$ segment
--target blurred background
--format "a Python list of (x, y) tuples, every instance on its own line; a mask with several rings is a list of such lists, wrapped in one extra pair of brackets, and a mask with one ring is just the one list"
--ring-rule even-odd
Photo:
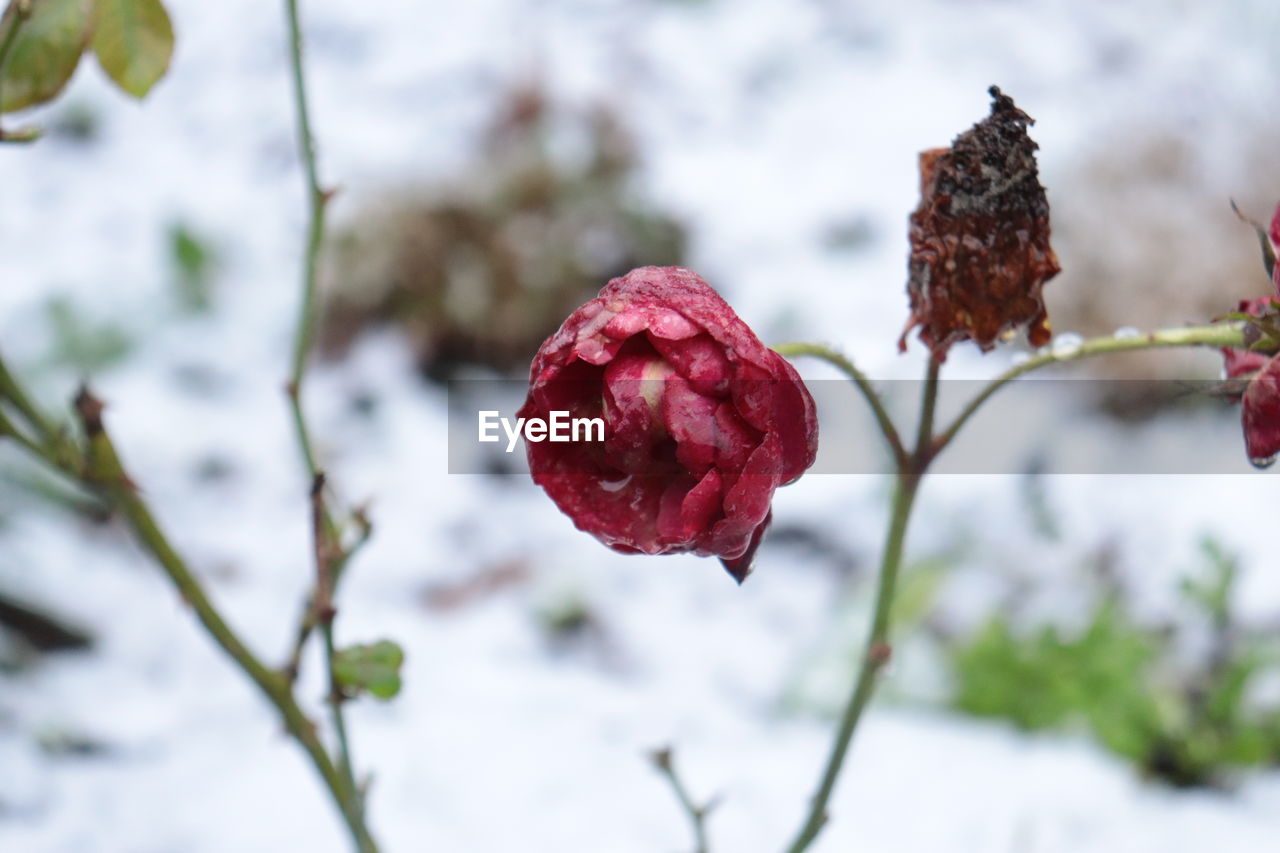
[[(713, 850), (778, 850), (798, 824), (818, 774), (864, 635), (889, 486), (878, 476), (813, 475), (780, 492), (755, 575), (739, 590), (712, 560), (620, 557), (579, 532), (524, 476), (447, 473), (448, 379), (520, 376), (541, 339), (610, 277), (642, 264), (686, 264), (708, 278), (766, 341), (827, 340), (880, 380), (921, 376), (924, 348), (895, 349), (905, 319), (906, 217), (917, 201), (916, 152), (945, 144), (988, 112), (987, 86), (997, 84), (1033, 117), (1062, 274), (1045, 290), (1055, 331), (1068, 335), (1204, 321), (1268, 290), (1253, 235), (1228, 205), (1265, 220), (1280, 194), (1279, 127), (1267, 87), (1280, 71), (1274, 2), (905, 0), (892, 6), (847, 0), (479, 0), (470, 3), (305, 1), (307, 60), (323, 180), (337, 189), (325, 262), (322, 344), (307, 401), (331, 482), (348, 503), (368, 501), (376, 535), (348, 572), (337, 625), (342, 644), (392, 637), (406, 649), (403, 693), (390, 704), (361, 699), (348, 712), (358, 763), (372, 773), (370, 819), (386, 850), (671, 851), (691, 848), (685, 818), (644, 754), (668, 745), (696, 800), (717, 799), (709, 824)], [(937, 476), (927, 483), (911, 531), (894, 661), (852, 753), (817, 850), (1015, 853), (1269, 850), (1280, 828), (1280, 581), (1274, 555), (1275, 480), (1244, 461), (1216, 476), (1067, 476), (1047, 440), (1018, 476)], [(49, 130), (34, 147), (0, 146), (0, 343), (51, 412), (91, 377), (134, 477), (229, 617), (266, 659), (283, 661), (311, 575), (307, 499), (283, 397), (305, 221), (279, 3), (168, 1), (179, 40), (170, 74), (142, 105), (123, 99), (87, 61), (58, 103), (23, 116)], [(0, 849), (18, 851), (346, 850), (345, 836), (309, 766), (240, 673), (225, 661), (115, 519), (0, 445)], [(1238, 411), (1213, 398), (1166, 412), (1108, 393), (1065, 420), (1116, 445), (1240, 446)], [(1214, 379), (1221, 368), (1214, 352), (1098, 360), (1061, 375), (1122, 379)], [(1020, 351), (1017, 343), (986, 357), (957, 346), (947, 364), (951, 377), (994, 376)], [(318, 710), (325, 686), (309, 658), (301, 692)]]

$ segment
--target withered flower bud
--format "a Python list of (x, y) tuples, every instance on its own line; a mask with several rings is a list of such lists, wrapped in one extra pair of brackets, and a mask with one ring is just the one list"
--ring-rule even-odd
[(951, 147), (925, 151), (920, 154), (921, 200), (910, 219), (909, 293), (912, 313), (899, 345), (905, 351), (907, 334), (919, 325), (921, 339), (941, 361), (952, 343), (973, 339), (985, 353), (1010, 332), (1024, 327), (1033, 346), (1046, 344), (1051, 336), (1042, 295), (1043, 285), (1061, 270), (1050, 244), (1049, 207), (1035, 161), (1036, 144), (1026, 133), (1033, 120), (993, 85), (991, 115), (955, 139)]

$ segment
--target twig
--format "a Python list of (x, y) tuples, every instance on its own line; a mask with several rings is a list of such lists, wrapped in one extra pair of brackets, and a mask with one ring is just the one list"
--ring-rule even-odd
[(907, 455), (897, 430), (888, 414), (879, 395), (867, 377), (851, 360), (828, 346), (808, 343), (788, 343), (773, 347), (774, 351), (784, 356), (810, 356), (825, 361), (838, 369), (853, 381), (870, 406), (882, 434), (888, 444), (896, 464), (900, 467), (906, 463)]
[(358, 845), (361, 840), (356, 828), (359, 824), (347, 810), (346, 783), (319, 739), (315, 727), (297, 703), (290, 685), (282, 675), (268, 668), (252, 653), (211, 602), (197, 578), (170, 543), (126, 472), (102, 420), (103, 404), (83, 387), (74, 402), (86, 439), (83, 468), (67, 471), (95, 490), (120, 511), (140, 544), (161, 567), (218, 646), (243, 670), (280, 713), (287, 731), (303, 748), (345, 816)]
[(301, 400), (308, 359), (313, 345), (318, 314), (317, 291), (319, 253), (324, 241), (326, 208), (329, 195), (320, 186), (302, 59), (303, 45), (297, 0), (286, 0), (289, 37), (292, 89), (296, 115), (297, 142), (305, 176), (308, 216), (306, 245), (304, 253), (299, 312), (293, 344), (290, 374), (287, 389), (291, 404), (296, 437), (304, 461), (311, 476), (316, 476), (320, 471)]
[(324, 522), (325, 516), (324, 492), (325, 476), (321, 471), (314, 477), (310, 494), (316, 577), (315, 591), (313, 595), (313, 622), (319, 625), (323, 637), (329, 685), (326, 697), (338, 745), (338, 764), (344, 783), (345, 811), (354, 818), (353, 828), (361, 851), (375, 851), (376, 847), (364, 820), (364, 802), (353, 771), (349, 738), (343, 710), (345, 696), (335, 671), (336, 650), (333, 624), (336, 613), (332, 598), (334, 561), (339, 555), (340, 547), (330, 539)]
[[(318, 262), (324, 239), (326, 209), (331, 193), (321, 189), (303, 65), (303, 45), (298, 0), (285, 0), (289, 39), (291, 74), (299, 154), (304, 169), (307, 198), (308, 223), (298, 315), (287, 390), (297, 444), (312, 481), (311, 498), (313, 536), (315, 549), (316, 581), (283, 673), (291, 681), (296, 677), (303, 647), (317, 625), (321, 630), (329, 686), (327, 699), (338, 745), (339, 768), (344, 782), (345, 812), (361, 853), (374, 853), (377, 848), (365, 821), (363, 796), (355, 780), (350, 745), (343, 709), (344, 695), (335, 673), (336, 649), (333, 624), (335, 612), (333, 601), (336, 587), (352, 552), (342, 550), (341, 536), (324, 499), (325, 477), (319, 466), (302, 401), (308, 359), (314, 343), (318, 313), (317, 296)], [(369, 526), (365, 521), (362, 532), (367, 536)]]
[(709, 849), (705, 826), (705, 819), (714, 803), (697, 807), (674, 768), (672, 751), (669, 747), (652, 751), (650, 759), (654, 766), (668, 781), (682, 808), (689, 818), (695, 838), (695, 853), (708, 853)]
[(939, 452), (952, 441), (966, 423), (991, 396), (1011, 381), (1030, 372), (1054, 364), (1103, 354), (1161, 348), (1201, 346), (1245, 348), (1244, 325), (1240, 323), (1219, 323), (1211, 325), (1160, 330), (1124, 337), (1106, 336), (1085, 340), (1077, 347), (1056, 351), (1051, 347), (1042, 350), (1023, 363), (1012, 367), (994, 379), (974, 399), (969, 402), (948, 428), (939, 435), (934, 444), (933, 453)]
[[(314, 343), (318, 313), (318, 273), (319, 257), (324, 241), (327, 203), (332, 194), (321, 189), (303, 63), (303, 41), (297, 0), (285, 0), (289, 40), (292, 92), (296, 115), (297, 145), (304, 172), (308, 223), (304, 254), (298, 315), (293, 343), (289, 378), (286, 385), (296, 442), (309, 476), (314, 478), (321, 473), (302, 400), (308, 360)], [(314, 615), (317, 611), (314, 591), (305, 606), (293, 644), (283, 670), (290, 679), (296, 678), (303, 648), (317, 624)], [(340, 534), (327, 505), (321, 505), (321, 519), (328, 541), (340, 543)], [(332, 564), (332, 584), (336, 586), (348, 561), (344, 554), (335, 558)]]

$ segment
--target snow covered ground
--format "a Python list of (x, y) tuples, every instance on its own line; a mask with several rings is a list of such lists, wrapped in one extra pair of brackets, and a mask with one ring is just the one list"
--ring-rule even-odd
[[(323, 175), (342, 189), (333, 213), (349, 216), (361, 194), (406, 178), (438, 178), (466, 162), (495, 95), (516, 79), (538, 74), (565, 99), (611, 98), (625, 109), (644, 146), (647, 195), (692, 223), (696, 266), (766, 339), (810, 338), (838, 343), (877, 379), (919, 376), (922, 350), (895, 354), (904, 309), (905, 216), (916, 200), (915, 152), (944, 143), (987, 112), (986, 86), (997, 82), (1033, 115), (1051, 199), (1074, 153), (1122, 116), (1181, 116), (1189, 136), (1223, 134), (1215, 119), (1260, 102), (1261, 81), (1274, 80), (1280, 11), (1273, 3), (1097, 2), (639, 2), (306, 2), (308, 56)], [(857, 635), (860, 625), (832, 626), (843, 607), (839, 576), (793, 547), (765, 547), (753, 578), (739, 591), (710, 560), (621, 558), (577, 532), (532, 485), (445, 473), (445, 395), (419, 382), (400, 341), (367, 339), (346, 363), (318, 368), (307, 399), (333, 483), (347, 500), (372, 499), (377, 532), (342, 589), (340, 641), (396, 638), (407, 651), (404, 694), (386, 706), (362, 700), (350, 709), (358, 763), (374, 773), (370, 818), (387, 851), (675, 851), (691, 847), (683, 815), (642, 754), (667, 743), (695, 796), (721, 798), (709, 826), (716, 851), (778, 850), (798, 823), (828, 746), (831, 724), (815, 713), (784, 714), (782, 697), (797, 672)], [(85, 148), (57, 138), (0, 152), (0, 337), (10, 362), (30, 370), (51, 408), (67, 397), (77, 377), (44, 365), (50, 341), (42, 306), (52, 293), (140, 335), (136, 353), (94, 380), (123, 453), (159, 515), (236, 625), (266, 657), (283, 656), (310, 575), (305, 494), (282, 398), (304, 214), (277, 3), (170, 0), (180, 44), (171, 75), (142, 106), (122, 100), (89, 64), (45, 121), (75, 102), (101, 113), (103, 139)], [(343, 851), (346, 838), (310, 768), (245, 680), (205, 638), (167, 584), (122, 535), (35, 509), (12, 513), (0, 533), (0, 585), (93, 630), (98, 648), (0, 679), (0, 851)], [(1118, 853), (1268, 850), (1280, 828), (1280, 774), (1251, 775), (1235, 793), (1172, 793), (1141, 784), (1127, 767), (1083, 740), (1018, 735), (1004, 727), (889, 703), (876, 707), (860, 733), (818, 850), (876, 853)], [(1190, 562), (1196, 538), (1210, 531), (1246, 557), (1240, 605), (1246, 614), (1275, 614), (1280, 586), (1258, 532), (1272, 529), (1274, 479), (1249, 472), (1241, 450), (1239, 474), (1217, 477), (1062, 477), (1049, 485), (1069, 545), (1048, 545), (1024, 531), (1015, 483), (1004, 477), (940, 477), (928, 484), (913, 532), (912, 550), (944, 549), (956, 527), (970, 528), (980, 545), (1061, 579), (1102, 541), (1113, 541), (1154, 607)], [(885, 512), (883, 482), (871, 477), (812, 476), (778, 494), (778, 524), (814, 518), (865, 567), (875, 557)], [(164, 258), (167, 225), (177, 220), (213, 237), (224, 257), (214, 315), (191, 319), (174, 309)], [(530, 579), (455, 609), (429, 606), (429, 591), (502, 564), (522, 566)], [(826, 228), (859, 213), (881, 239), (857, 254), (824, 250)], [(543, 613), (568, 601), (586, 607), (596, 627), (569, 641), (548, 637)], [(812, 678), (810, 705), (829, 707), (843, 692), (848, 672), (834, 662)], [(103, 755), (51, 757), (37, 744), (51, 732), (100, 741)], [(989, 376), (1008, 358), (955, 352), (952, 375)], [(311, 659), (302, 691), (317, 711), (322, 690)], [(196, 472), (210, 458), (229, 466), (230, 476), (210, 481)], [(355, 393), (378, 399), (372, 416), (352, 413)], [(1187, 441), (1239, 439), (1215, 426)]]

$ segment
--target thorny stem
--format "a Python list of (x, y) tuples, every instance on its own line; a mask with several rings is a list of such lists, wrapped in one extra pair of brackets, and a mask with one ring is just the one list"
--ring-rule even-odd
[(350, 743), (342, 707), (345, 697), (335, 672), (336, 648), (334, 638), (333, 569), (339, 550), (338, 544), (329, 538), (324, 522), (325, 514), (324, 495), (325, 475), (319, 472), (314, 478), (310, 494), (316, 575), (316, 585), (313, 597), (314, 620), (319, 625), (323, 639), (327, 669), (328, 689), (326, 700), (329, 706), (338, 745), (338, 765), (344, 782), (343, 799), (343, 812), (347, 814), (361, 852), (377, 850), (365, 823), (363, 797), (355, 779), (351, 757)]
[(697, 806), (674, 768), (672, 752), (670, 748), (654, 750), (650, 758), (655, 767), (668, 781), (681, 807), (689, 818), (695, 838), (695, 853), (708, 853), (709, 845), (705, 825), (705, 819), (711, 805)]
[(801, 356), (811, 356), (827, 362), (838, 369), (853, 381), (868, 403), (898, 467), (902, 467), (907, 460), (907, 455), (897, 430), (888, 414), (878, 393), (864, 373), (847, 357), (825, 345), (808, 343), (787, 343), (773, 347), (774, 351), (786, 357)]
[(114, 445), (102, 422), (103, 404), (83, 388), (74, 402), (87, 440), (81, 467), (73, 467), (48, 457), (42, 457), (95, 490), (123, 515), (139, 543), (161, 567), (218, 646), (243, 670), (280, 713), (287, 731), (303, 748), (341, 809), (345, 809), (343, 795), (345, 782), (319, 738), (314, 725), (297, 703), (290, 685), (283, 676), (264, 665), (249, 649), (223, 618), (194, 574), (172, 546), (125, 471)]
[(308, 358), (312, 349), (318, 312), (317, 299), (318, 260), (325, 233), (325, 217), (328, 195), (320, 187), (302, 58), (302, 39), (297, 0), (286, 0), (292, 79), (292, 89), (296, 115), (297, 142), (304, 169), (309, 217), (303, 267), (299, 313), (293, 345), (288, 390), (298, 444), (309, 473), (314, 478), (319, 470), (301, 400)]
[(308, 359), (314, 344), (318, 312), (317, 293), (319, 256), (324, 241), (326, 205), (331, 194), (321, 189), (303, 65), (303, 45), (298, 0), (285, 0), (289, 41), (291, 74), (299, 153), (304, 169), (307, 198), (308, 222), (298, 319), (293, 345), (290, 375), (287, 386), (297, 443), (313, 483), (311, 494), (317, 577), (316, 585), (302, 619), (292, 651), (283, 675), (288, 681), (296, 677), (301, 652), (312, 630), (320, 627), (329, 681), (328, 701), (338, 746), (339, 765), (343, 784), (343, 810), (360, 852), (371, 853), (377, 849), (365, 822), (363, 797), (355, 779), (343, 706), (344, 698), (334, 672), (335, 656), (333, 594), (350, 554), (342, 551), (340, 536), (323, 496), (325, 479), (317, 460), (302, 401)]
[[(299, 309), (292, 351), (290, 374), (286, 387), (297, 444), (309, 475), (314, 479), (320, 471), (302, 399), (308, 359), (314, 343), (318, 313), (317, 297), (319, 256), (324, 241), (326, 207), (331, 194), (322, 189), (319, 182), (314, 133), (312, 129), (303, 63), (303, 46), (298, 0), (286, 0), (286, 14), (289, 38), (292, 91), (296, 115), (297, 143), (304, 170), (308, 223), (304, 254)], [(313, 599), (306, 605), (291, 651), (283, 669), (288, 679), (296, 678), (302, 650), (317, 624), (314, 615), (317, 610)], [(336, 543), (340, 541), (339, 531), (326, 505), (322, 505), (321, 512), (327, 538)], [(333, 560), (332, 578), (335, 586), (343, 571), (348, 558), (340, 556)]]

